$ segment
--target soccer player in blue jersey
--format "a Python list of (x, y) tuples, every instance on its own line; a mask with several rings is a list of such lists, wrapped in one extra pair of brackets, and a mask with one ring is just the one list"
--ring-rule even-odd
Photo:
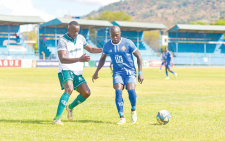
[(175, 77), (177, 77), (177, 73), (176, 73), (171, 70), (172, 60), (172, 55), (170, 51), (169, 51), (167, 47), (166, 46), (165, 59), (164, 57), (165, 62), (164, 60), (165, 64), (166, 77), (167, 75), (166, 79), (169, 79), (168, 73), (168, 69), (172, 74), (174, 74)]
[(92, 78), (93, 81), (98, 78), (98, 73), (104, 64), (107, 56), (108, 55), (110, 56), (113, 66), (113, 86), (115, 90), (115, 96), (116, 94), (115, 100), (117, 109), (120, 117), (120, 121), (116, 124), (122, 124), (126, 123), (126, 120), (124, 116), (123, 108), (124, 102), (122, 96), (122, 92), (125, 86), (127, 90), (129, 95), (129, 99), (131, 104), (131, 119), (133, 123), (136, 123), (137, 119), (136, 106), (136, 99), (137, 97), (135, 89), (136, 85), (136, 70), (132, 54), (136, 57), (137, 57), (138, 69), (138, 80), (141, 85), (144, 79), (142, 72), (142, 57), (141, 55), (132, 41), (128, 39), (124, 38), (121, 37), (121, 32), (119, 27), (117, 26), (112, 26), (110, 29), (110, 34), (111, 40), (110, 40), (106, 43), (105, 44), (103, 48), (103, 53), (100, 59), (97, 69)]
[(163, 51), (162, 56), (162, 61), (159, 71), (160, 73), (163, 65), (164, 65), (165, 61), (165, 53)]

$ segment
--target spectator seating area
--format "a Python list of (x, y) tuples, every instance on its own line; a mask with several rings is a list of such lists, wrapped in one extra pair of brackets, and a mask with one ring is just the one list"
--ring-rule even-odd
[[(33, 46), (28, 46), (24, 41), (23, 37), (20, 35), (19, 30), (20, 26), (18, 25), (0, 25), (0, 59), (5, 59), (9, 58), (16, 59), (38, 59), (38, 57), (35, 53)], [(10, 32), (7, 31), (9, 30)]]

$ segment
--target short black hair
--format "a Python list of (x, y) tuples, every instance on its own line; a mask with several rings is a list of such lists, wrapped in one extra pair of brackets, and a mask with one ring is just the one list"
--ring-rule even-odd
[(69, 24), (69, 26), (74, 25), (79, 26), (78, 22), (74, 21), (71, 21)]

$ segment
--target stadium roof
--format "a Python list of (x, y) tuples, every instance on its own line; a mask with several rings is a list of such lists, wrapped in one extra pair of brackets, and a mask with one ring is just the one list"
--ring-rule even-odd
[(132, 30), (136, 31), (138, 30), (142, 31), (151, 30), (164, 30), (168, 28), (163, 24), (152, 23), (142, 22), (135, 22), (119, 21), (113, 21), (112, 24), (114, 25), (121, 26), (119, 27), (123, 30)]
[(90, 28), (97, 27), (95, 28), (105, 27), (109, 27), (113, 25), (108, 21), (100, 20), (94, 20), (78, 19), (62, 18), (57, 18), (40, 25), (42, 27), (55, 27), (56, 24), (58, 28), (59, 27), (67, 27), (68, 25), (71, 21), (77, 21), (79, 24), (80, 26), (81, 24), (82, 28)]
[(16, 16), (4, 15), (0, 15), (0, 25), (8, 25), (8, 24), (12, 25), (16, 25), (29, 24), (37, 24), (45, 22), (41, 17), (37, 16)]
[(194, 25), (182, 24), (178, 24), (176, 25), (167, 31), (172, 32), (177, 32), (175, 31), (182, 32), (199, 32), (214, 33), (224, 33), (225, 31), (225, 26), (215, 25)]

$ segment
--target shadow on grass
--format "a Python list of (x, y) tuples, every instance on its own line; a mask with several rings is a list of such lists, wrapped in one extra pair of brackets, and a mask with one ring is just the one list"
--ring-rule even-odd
[(158, 123), (153, 123), (149, 125), (154, 126), (164, 126)]
[(27, 119), (21, 120), (17, 120), (9, 119), (11, 120), (5, 119), (0, 119), (0, 122), (15, 123), (24, 123), (39, 124), (52, 124), (52, 121), (46, 120), (37, 120)]
[[(52, 120), (37, 120), (27, 119), (21, 120), (5, 119), (0, 119), (0, 122), (13, 123), (24, 123), (39, 124), (52, 124)], [(75, 120), (73, 121), (72, 122), (82, 123), (102, 123), (111, 124), (115, 124), (111, 122), (96, 121), (94, 120)], [(71, 122), (67, 120), (62, 120), (62, 122)]]
[[(103, 123), (112, 124), (116, 124), (111, 122), (105, 121), (104, 122), (102, 121), (88, 120), (87, 120), (76, 120), (72, 121), (72, 122), (83, 123)], [(66, 121), (63, 120), (63, 122), (71, 122), (71, 121), (66, 120)]]

